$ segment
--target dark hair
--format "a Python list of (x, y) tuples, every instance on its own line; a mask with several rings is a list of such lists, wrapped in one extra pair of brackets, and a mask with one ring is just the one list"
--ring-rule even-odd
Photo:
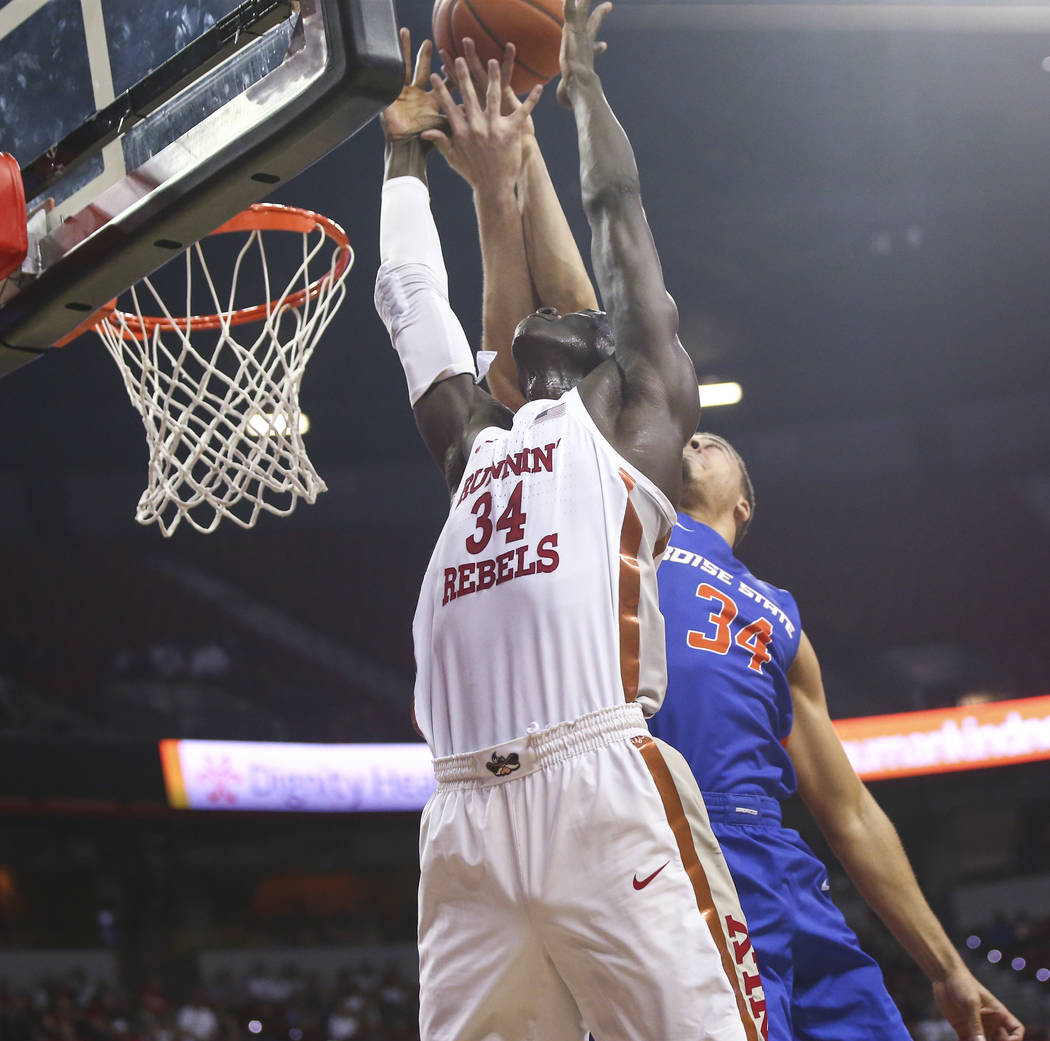
[(733, 445), (723, 438), (710, 432), (702, 432), (702, 436), (715, 441), (729, 451), (739, 467), (741, 478), (741, 493), (750, 505), (750, 514), (738, 532), (734, 544), (734, 549), (744, 537), (750, 528), (754, 515), (756, 502), (753, 484), (743, 458)]

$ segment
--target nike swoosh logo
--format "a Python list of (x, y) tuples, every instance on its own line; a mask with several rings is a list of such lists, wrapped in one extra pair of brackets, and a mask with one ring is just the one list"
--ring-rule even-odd
[(647, 877), (639, 881), (636, 874), (633, 879), (633, 885), (635, 890), (641, 890), (651, 883), (655, 878), (670, 862), (668, 861), (663, 865)]

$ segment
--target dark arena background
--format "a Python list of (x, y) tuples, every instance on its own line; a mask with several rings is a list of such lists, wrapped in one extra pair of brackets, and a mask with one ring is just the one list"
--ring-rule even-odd
[[(147, 466), (141, 424), (100, 341), (87, 335), (4, 378), (0, 396), (0, 1041), (405, 1041), (417, 1037), (415, 933), (418, 811), (407, 766), (373, 767), (393, 809), (366, 810), (357, 791), (334, 813), (311, 770), (277, 765), (258, 774), (272, 801), (249, 811), (234, 790), (242, 767), (215, 749), (196, 797), (178, 740), (367, 744), (413, 742), (411, 621), (418, 585), (447, 506), (442, 481), (418, 440), (398, 363), (373, 307), (383, 140), (374, 122), (269, 198), (326, 213), (346, 227), (357, 253), (345, 304), (318, 347), (301, 389), (310, 456), (331, 490), (292, 515), (202, 536), (183, 526), (169, 540), (133, 521)], [(957, 721), (991, 719), (999, 702), (1050, 696), (1050, 291), (1050, 20), (1043, 6), (990, 3), (667, 3), (620, 0), (606, 22), (602, 81), (638, 155), (644, 201), (700, 383), (739, 382), (740, 402), (704, 410), (703, 427), (731, 439), (748, 462), (757, 492), (756, 520), (739, 553), (755, 573), (793, 592), (821, 661), (833, 719), (951, 709)], [(1050, 1037), (1050, 702), (1042, 702), (993, 749), (947, 770), (933, 760), (869, 784), (898, 829), (928, 899), (975, 973), (1027, 1023), (1029, 1041)], [(787, 806), (791, 822), (829, 863), (832, 892), (873, 956), (917, 1041), (951, 1040), (924, 978), (855, 894), (802, 805)], [(430, 184), (456, 308), (475, 346), (480, 338), (481, 266), (469, 189), (434, 156)], [(585, 243), (573, 122), (550, 87), (537, 110), (537, 132), (574, 229)], [(417, 41), (429, 32), (429, 4), (400, 0), (397, 13)], [(194, 25), (223, 14), (222, 2), (175, 4)]]

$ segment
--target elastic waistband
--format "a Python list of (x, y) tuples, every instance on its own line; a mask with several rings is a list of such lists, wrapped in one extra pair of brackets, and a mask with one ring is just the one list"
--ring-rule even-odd
[(554, 764), (635, 736), (649, 736), (641, 706), (634, 704), (624, 704), (599, 710), (572, 721), (556, 725), (486, 749), (434, 759), (434, 770), (439, 787), (471, 787), (498, 784), (520, 778)]
[(702, 795), (711, 823), (715, 823), (763, 827), (772, 827), (781, 825), (781, 806), (778, 800), (771, 797), (750, 794), (716, 793), (703, 791)]

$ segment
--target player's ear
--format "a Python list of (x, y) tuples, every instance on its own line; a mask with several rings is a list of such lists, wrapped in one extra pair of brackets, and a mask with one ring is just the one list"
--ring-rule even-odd
[(752, 509), (751, 504), (745, 496), (740, 496), (734, 508), (734, 519), (737, 525), (738, 530), (745, 526), (752, 516)]

